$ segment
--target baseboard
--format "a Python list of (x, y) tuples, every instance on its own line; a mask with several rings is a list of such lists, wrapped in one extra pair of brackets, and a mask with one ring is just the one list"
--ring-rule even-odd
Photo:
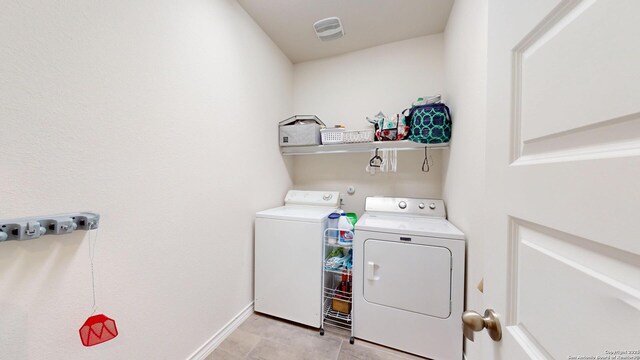
[(217, 348), (220, 343), (221, 343), (236, 329), (253, 313), (254, 302), (252, 301), (239, 313), (230, 321), (226, 324), (189, 357), (188, 360), (203, 360)]

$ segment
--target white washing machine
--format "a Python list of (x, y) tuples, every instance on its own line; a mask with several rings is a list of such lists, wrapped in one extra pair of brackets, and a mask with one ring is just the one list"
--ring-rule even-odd
[(463, 233), (446, 220), (445, 206), (443, 200), (403, 198), (367, 197), (365, 207), (366, 212), (355, 225), (353, 281), (354, 295), (354, 336), (366, 340), (436, 360), (463, 360), (463, 340), (461, 316), (463, 311), (464, 290), (465, 241)]
[(336, 210), (340, 203), (339, 192), (290, 190), (285, 197), (285, 205), (256, 213), (255, 230), (255, 311), (318, 328), (321, 326), (322, 303), (322, 251), (324, 230), (326, 229), (328, 215)]

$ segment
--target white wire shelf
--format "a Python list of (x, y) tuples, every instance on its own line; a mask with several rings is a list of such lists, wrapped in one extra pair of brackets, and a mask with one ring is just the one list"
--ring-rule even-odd
[(352, 242), (350, 243), (340, 243), (339, 241), (335, 241), (334, 243), (329, 242), (332, 241), (328, 239), (325, 241), (325, 245), (331, 247), (335, 247), (347, 249), (351, 249), (353, 247)]
[(349, 249), (353, 248), (353, 240), (350, 241), (340, 241), (340, 234), (343, 233), (348, 236), (353, 239), (355, 231), (353, 230), (345, 230), (337, 228), (326, 228), (324, 232), (324, 244), (329, 247)]
[(347, 330), (351, 330), (352, 321), (352, 317), (351, 313), (345, 313), (333, 310), (331, 305), (332, 301), (331, 299), (325, 299), (324, 306), (324, 324), (329, 325)]
[(327, 268), (325, 266), (324, 271), (327, 272), (332, 273), (340, 275), (344, 274), (349, 275), (353, 274), (352, 273), (352, 268), (346, 269), (348, 268), (337, 268), (335, 269)]
[(352, 292), (347, 292), (325, 287), (324, 290), (324, 295), (325, 299), (333, 299), (340, 300), (349, 303), (353, 302), (352, 301)]
[(344, 144), (322, 145), (298, 146), (281, 147), (281, 153), (284, 155), (303, 155), (320, 154), (343, 153), (368, 152), (377, 148), (382, 149), (413, 150), (423, 149), (426, 147), (430, 149), (444, 149), (449, 147), (449, 143), (435, 144), (429, 144), (419, 143), (408, 140), (401, 140), (399, 141), (378, 141), (363, 143), (352, 143)]

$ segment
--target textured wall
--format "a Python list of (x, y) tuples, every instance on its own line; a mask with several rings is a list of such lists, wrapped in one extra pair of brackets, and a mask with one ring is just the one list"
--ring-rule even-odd
[(80, 232), (65, 237), (46, 237), (33, 241), (0, 243), (0, 359), (185, 359), (253, 299), (253, 217), (256, 210), (279, 205), (291, 182), (285, 161), (278, 152), (276, 124), (292, 112), (292, 64), (233, 0), (67, 2), (63, 1), (5, 0), (0, 7), (0, 218), (89, 210), (102, 214), (96, 249), (98, 311), (115, 317), (121, 334), (116, 340), (91, 348), (82, 347), (77, 331), (92, 310), (87, 234)]
[[(485, 199), (485, 130), (487, 113), (486, 104), (487, 0), (456, 0), (444, 35), (446, 72), (444, 97), (451, 109), (453, 120), (453, 131), (450, 149), (442, 154), (446, 164), (443, 169), (443, 196), (447, 204), (449, 220), (462, 230), (467, 235), (467, 267), (466, 308), (480, 311), (485, 308), (481, 293), (475, 288), (483, 276), (483, 259), (485, 250), (483, 244), (484, 231), (483, 226), (484, 206), (489, 199)], [(480, 359), (480, 342), (467, 342), (466, 351), (468, 359)]]
[[(316, 114), (329, 126), (345, 124), (349, 130), (367, 128), (366, 116), (373, 116), (381, 110), (388, 116), (400, 112), (407, 107), (419, 96), (442, 93), (444, 81), (443, 35), (439, 34), (396, 42), (325, 59), (294, 64), (294, 111), (299, 114)], [(294, 187), (302, 189), (336, 190), (343, 193), (346, 210), (363, 214), (365, 197), (374, 195), (441, 198), (441, 150), (431, 151), (434, 164), (430, 173), (422, 173), (421, 168), (424, 153), (420, 150), (398, 153), (398, 172), (372, 176), (364, 171), (371, 154), (297, 156), (294, 162)], [(352, 196), (345, 194), (348, 185), (356, 186), (356, 194)]]

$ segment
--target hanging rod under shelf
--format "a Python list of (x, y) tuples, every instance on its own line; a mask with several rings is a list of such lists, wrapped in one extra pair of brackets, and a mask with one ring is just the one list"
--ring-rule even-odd
[(281, 147), (281, 153), (284, 155), (303, 155), (322, 154), (345, 153), (368, 152), (377, 148), (382, 149), (413, 150), (423, 149), (427, 147), (430, 149), (443, 149), (448, 148), (449, 143), (437, 144), (429, 144), (419, 143), (408, 140), (402, 140), (400, 141), (377, 141), (373, 142), (324, 145), (299, 146)]

